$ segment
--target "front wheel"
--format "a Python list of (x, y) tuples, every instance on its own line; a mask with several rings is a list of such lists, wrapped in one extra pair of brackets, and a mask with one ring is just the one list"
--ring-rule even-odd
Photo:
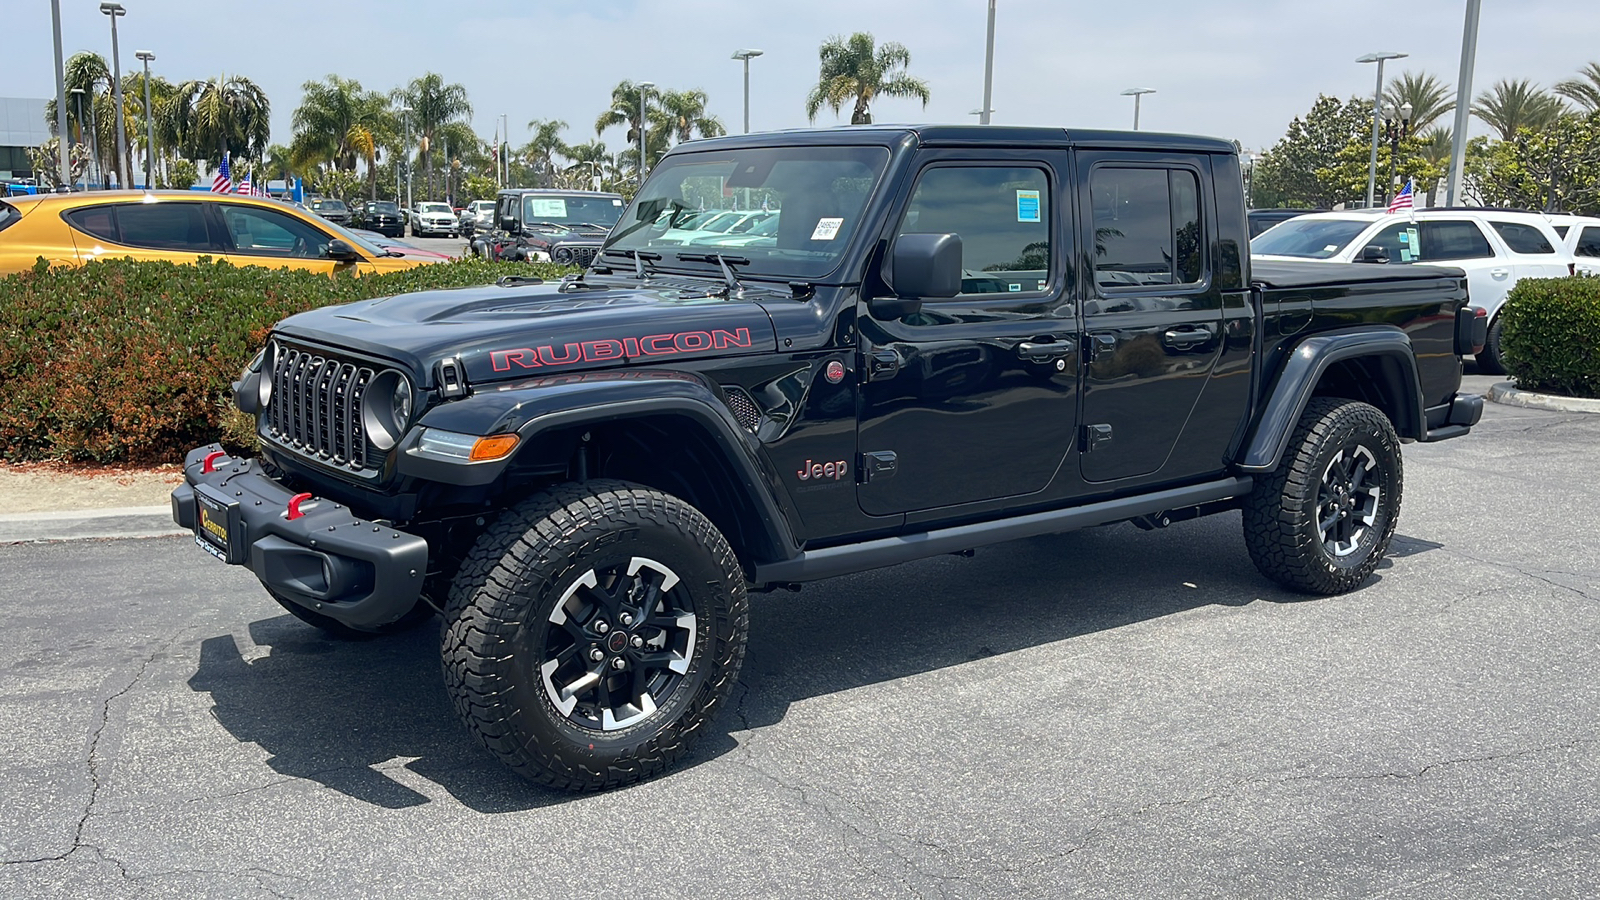
[(442, 648), (446, 688), (469, 730), (496, 757), (529, 780), (555, 788), (582, 791), (616, 787), (658, 774), (689, 750), (736, 683), (747, 636), (748, 604), (743, 573), (726, 540), (703, 514), (674, 496), (622, 482), (593, 481), (555, 487), (509, 510), (481, 536), (456, 575), (446, 612)]
[(1243, 507), (1244, 536), (1252, 558), (1259, 571), (1291, 590), (1323, 595), (1347, 592), (1365, 582), (1385, 555), (1396, 526), (1401, 502), (1403, 475), (1399, 441), (1387, 416), (1369, 404), (1335, 398), (1313, 398), (1302, 415), (1277, 470), (1257, 480)]

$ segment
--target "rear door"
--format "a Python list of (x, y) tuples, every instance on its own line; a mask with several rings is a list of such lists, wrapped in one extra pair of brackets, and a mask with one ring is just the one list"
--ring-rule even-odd
[(1416, 233), (1420, 242), (1420, 253), (1414, 261), (1426, 264), (1439, 264), (1459, 267), (1467, 274), (1471, 304), (1487, 309), (1492, 316), (1499, 308), (1516, 278), (1515, 267), (1507, 251), (1497, 237), (1492, 239), (1477, 220), (1464, 217), (1428, 219), (1416, 222)]
[(1511, 221), (1490, 216), (1488, 221), (1510, 253), (1516, 279), (1529, 278), (1559, 278), (1569, 275), (1567, 265), (1568, 259), (1559, 239), (1549, 227), (1526, 222)]
[(71, 228), (80, 258), (85, 261), (100, 258), (125, 258), (193, 263), (201, 256), (219, 256), (221, 249), (201, 202), (163, 201), (149, 203), (136, 201), (75, 208), (64, 212), (63, 218)]

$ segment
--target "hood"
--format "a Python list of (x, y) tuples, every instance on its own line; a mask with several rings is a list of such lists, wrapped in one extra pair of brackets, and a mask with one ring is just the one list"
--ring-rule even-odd
[(629, 287), (561, 293), (556, 284), (479, 287), (414, 293), (313, 310), (284, 319), (274, 331), (279, 335), (393, 360), (432, 385), (434, 364), (443, 358), (460, 357), (469, 383), (596, 369), (669, 364), (695, 359), (776, 351), (775, 329), (766, 312), (755, 302), (704, 296), (701, 291)]

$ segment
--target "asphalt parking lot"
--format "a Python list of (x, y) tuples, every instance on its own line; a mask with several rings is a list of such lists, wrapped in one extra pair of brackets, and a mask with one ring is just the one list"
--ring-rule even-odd
[(1600, 417), (1491, 406), (1470, 438), (1406, 448), (1405, 500), (1391, 559), (1362, 590), (1336, 598), (1304, 598), (1277, 591), (1250, 566), (1234, 512), (1146, 534), (1128, 525), (1031, 540), (757, 597), (738, 701), (683, 767), (655, 781), (597, 797), (552, 794), (519, 782), (468, 741), (442, 689), (433, 628), (361, 643), (332, 642), (283, 613), (244, 571), (219, 565), (182, 538), (0, 546), (0, 747), (0, 896), (33, 898), (454, 896), (1191, 897), (1591, 898), (1600, 893), (1600, 513)]

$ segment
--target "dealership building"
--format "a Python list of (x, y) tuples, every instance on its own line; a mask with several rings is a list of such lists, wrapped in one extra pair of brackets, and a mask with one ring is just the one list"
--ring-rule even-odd
[(40, 99), (0, 97), (0, 179), (33, 177), (32, 165), (29, 156), (30, 149), (38, 147), (52, 136), (45, 119), (46, 100)]

